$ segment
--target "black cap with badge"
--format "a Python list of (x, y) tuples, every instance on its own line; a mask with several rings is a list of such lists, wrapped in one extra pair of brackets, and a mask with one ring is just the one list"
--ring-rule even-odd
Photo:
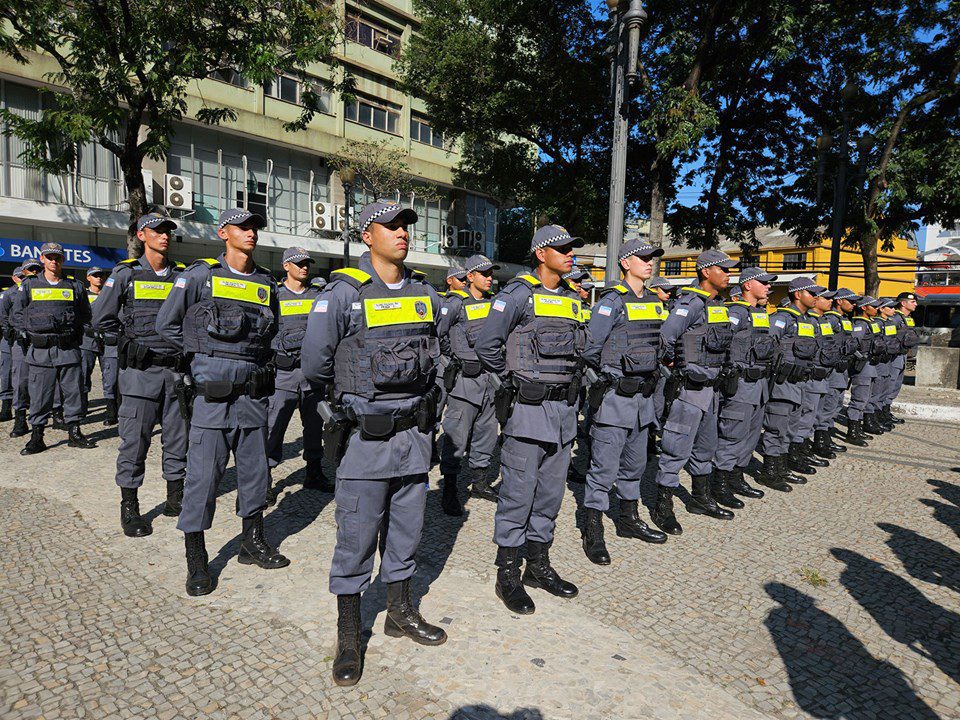
[(714, 266), (718, 266), (729, 269), (735, 267), (738, 263), (720, 250), (708, 249), (698, 256), (696, 262), (696, 269), (699, 271)]
[(538, 229), (534, 234), (531, 243), (531, 253), (539, 249), (547, 247), (551, 247), (555, 248), (560, 247), (571, 246), (575, 248), (583, 247), (585, 243), (582, 238), (571, 236), (567, 230), (561, 226), (557, 225), (547, 225)]
[(139, 232), (146, 228), (150, 228), (156, 230), (162, 226), (169, 226), (170, 231), (178, 227), (174, 221), (168, 216), (154, 212), (140, 216), (137, 221), (136, 226), (136, 231)]
[(242, 225), (251, 220), (257, 229), (261, 229), (266, 227), (266, 220), (259, 214), (240, 208), (231, 208), (220, 213), (217, 225), (218, 230), (222, 229), (227, 225)]
[(282, 264), (285, 264), (289, 262), (296, 263), (303, 261), (315, 262), (308, 253), (307, 250), (301, 247), (290, 247), (284, 250), (282, 258)]
[(500, 266), (492, 262), (490, 259), (483, 255), (479, 254), (476, 254), (469, 257), (466, 262), (465, 269), (466, 272), (472, 272), (490, 270), (500, 269)]
[(358, 224), (360, 232), (367, 232), (372, 223), (386, 224), (398, 219), (405, 221), (407, 225), (415, 224), (418, 219), (417, 213), (412, 208), (405, 208), (398, 203), (390, 201), (379, 201), (365, 206), (359, 215)]

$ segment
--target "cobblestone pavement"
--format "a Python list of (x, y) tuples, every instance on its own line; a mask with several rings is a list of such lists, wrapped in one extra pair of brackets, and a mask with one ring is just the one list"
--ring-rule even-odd
[[(382, 635), (385, 590), (376, 582), (364, 599), (364, 624), (368, 631), (365, 673), (358, 687), (339, 690), (328, 680), (335, 635), (335, 601), (325, 587), (335, 529), (330, 495), (301, 489), (302, 461), (290, 460), (275, 474), (286, 488), (266, 520), (267, 533), (294, 562), (288, 569), (266, 572), (235, 562), (239, 544), (233, 471), (228, 471), (208, 545), (220, 587), (205, 599), (185, 597), (182, 536), (160, 512), (164, 491), (157, 448), (152, 449), (141, 504), (155, 523), (152, 537), (126, 539), (118, 529), (119, 492), (113, 483), (116, 431), (101, 427), (102, 405), (95, 404), (88, 430), (101, 444), (96, 451), (70, 451), (61, 432), (47, 431), (52, 450), (37, 457), (20, 458), (21, 441), (0, 438), (0, 544), (0, 718), (106, 717), (397, 718), (751, 718), (957, 718), (960, 697), (960, 426), (913, 421), (864, 450), (852, 451), (795, 492), (754, 501), (729, 524), (679, 512), (686, 533), (658, 547), (616, 537), (609, 519), (606, 532), (614, 564), (601, 569), (585, 561), (575, 525), (583, 486), (570, 485), (552, 554), (557, 568), (581, 587), (580, 597), (564, 602), (534, 590), (538, 613), (522, 618), (508, 615), (493, 595), (492, 504), (471, 500), (464, 520), (442, 515), (433, 475), (416, 588), (425, 617), (446, 627), (451, 641), (435, 649)], [(288, 457), (301, 448), (291, 441)]]

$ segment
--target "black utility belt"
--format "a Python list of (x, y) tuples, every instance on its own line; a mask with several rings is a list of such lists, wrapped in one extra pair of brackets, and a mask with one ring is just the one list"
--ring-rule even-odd
[(714, 388), (717, 386), (718, 378), (702, 381), (697, 381), (685, 375), (683, 377), (684, 388), (693, 391), (702, 390), (708, 388)]
[(370, 441), (383, 441), (388, 440), (399, 433), (418, 426), (418, 412), (409, 415), (397, 416), (390, 414), (371, 414), (355, 415), (351, 414), (359, 429), (362, 439)]
[(301, 358), (295, 356), (280, 354), (279, 353), (275, 356), (274, 363), (278, 370), (290, 371), (301, 367)]
[(469, 360), (459, 359), (460, 371), (463, 376), (469, 378), (474, 378), (478, 377), (482, 374), (483, 370), (481, 363), (477, 360)]
[(271, 378), (254, 376), (246, 382), (236, 383), (228, 381), (211, 381), (196, 384), (197, 394), (202, 396), (208, 402), (216, 403), (233, 401), (240, 397), (247, 396), (255, 400), (267, 398), (273, 394), (275, 386)]
[(770, 366), (758, 366), (756, 367), (751, 367), (743, 368), (740, 372), (741, 377), (746, 381), (753, 382), (768, 378), (770, 375)]
[(548, 384), (522, 381), (518, 380), (516, 384), (517, 390), (517, 399), (521, 404), (534, 405), (539, 405), (546, 401), (569, 401), (570, 384)]
[(36, 334), (27, 332), (27, 334), (30, 345), (35, 348), (40, 349), (48, 349), (56, 347), (64, 350), (77, 349), (79, 344), (77, 334), (75, 333), (53, 334)]
[(630, 398), (635, 397), (638, 393), (646, 397), (650, 397), (655, 390), (659, 380), (660, 375), (659, 371), (655, 371), (640, 375), (624, 376), (616, 378), (612, 385), (616, 394), (621, 396)]
[(810, 378), (814, 380), (824, 380), (830, 375), (833, 369), (822, 366), (814, 366), (810, 368)]

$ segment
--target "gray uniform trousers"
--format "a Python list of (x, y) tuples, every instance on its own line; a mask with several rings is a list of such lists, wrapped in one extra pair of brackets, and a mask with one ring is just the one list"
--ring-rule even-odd
[[(205, 531), (211, 527), (215, 511), (217, 487), (224, 474), (230, 453), (234, 454), (237, 479), (237, 515), (243, 518), (262, 512), (266, 505), (266, 496), (269, 478), (266, 445), (267, 398), (255, 399), (242, 395), (225, 402), (208, 402), (201, 394), (194, 399), (192, 420), (189, 432), (184, 494), (177, 528), (185, 533)], [(236, 383), (246, 382), (257, 365), (246, 361), (212, 357), (198, 353), (193, 356), (191, 367), (193, 376), (198, 384), (214, 379)]]
[(891, 363), (888, 361), (880, 363), (876, 366), (877, 372), (870, 389), (870, 396), (867, 407), (867, 412), (877, 412), (883, 407), (892, 379)]
[(301, 369), (297, 368), (292, 370), (278, 370), (275, 393), (269, 398), (268, 409), (268, 439), (267, 443), (268, 463), (270, 468), (277, 467), (283, 460), (283, 442), (286, 431), (295, 410), (299, 409), (300, 418), (303, 425), (303, 458), (308, 465), (322, 461), (322, 433), (323, 425), (318, 408), (321, 397), (304, 379)]
[(903, 384), (905, 372), (906, 359), (906, 355), (898, 355), (890, 362), (890, 370), (891, 374), (889, 384), (885, 398), (885, 405), (890, 405), (895, 400), (899, 393)]
[(13, 400), (13, 391), (12, 372), (13, 368), (12, 351), (10, 344), (6, 339), (0, 338), (0, 400)]
[(142, 485), (145, 473), (145, 460), (152, 441), (152, 435), (158, 421), (161, 425), (162, 475), (167, 482), (184, 480), (186, 471), (187, 441), (187, 423), (181, 415), (174, 389), (177, 376), (170, 368), (152, 367), (146, 370), (127, 368), (120, 372), (120, 386), (123, 400), (118, 412), (120, 445), (117, 460), (116, 482), (119, 487), (138, 488)]
[(726, 471), (747, 466), (757, 445), (763, 425), (764, 409), (768, 394), (768, 380), (749, 381), (740, 378), (736, 395), (728, 399), (721, 399), (718, 421), (718, 439), (714, 462), (714, 468)]
[(460, 377), (447, 399), (447, 405), (442, 424), (444, 434), (441, 439), (441, 453), (440, 470), (443, 475), (455, 475), (460, 472), (463, 458), (468, 453), (470, 469), (482, 470), (488, 467), (497, 442), (499, 431), (493, 403), (493, 393), (488, 373), (482, 373), (478, 378)]
[(684, 387), (673, 404), (663, 428), (662, 448), (656, 480), (657, 484), (669, 487), (679, 487), (679, 471), (685, 467), (692, 476), (710, 475), (718, 439), (718, 394), (711, 386), (700, 390), (691, 390)]
[(45, 426), (50, 418), (54, 403), (55, 391), (58, 387), (62, 394), (64, 419), (66, 423), (79, 423), (81, 419), (81, 385), (82, 381), (80, 363), (75, 363), (52, 366), (32, 364), (28, 363), (29, 378), (28, 383), (30, 414), (29, 419), (30, 426)]
[(416, 571), (415, 555), (421, 538), (427, 491), (426, 473), (386, 479), (338, 479), (335, 490), (337, 537), (329, 579), (329, 592), (338, 595), (362, 593), (370, 585), (375, 555), (379, 545), (381, 555), (380, 578), (383, 583), (391, 583), (409, 579)]
[(656, 409), (654, 395), (645, 398), (640, 392), (631, 398), (618, 395), (612, 387), (606, 393), (590, 428), (591, 446), (590, 464), (586, 477), (584, 503), (586, 507), (604, 512), (609, 509), (609, 494), (615, 483), (619, 500), (635, 501), (640, 499), (640, 482), (647, 462), (648, 434), (655, 431)]
[(24, 352), (19, 342), (14, 342), (11, 347), (11, 381), (13, 396), (13, 408), (16, 410), (26, 410), (29, 406), (29, 391), (28, 387), (29, 373)]
[(83, 393), (90, 394), (92, 386), (92, 375), (95, 364), (99, 359), (104, 399), (116, 399), (117, 388), (119, 373), (119, 366), (115, 346), (112, 357), (107, 348), (102, 355), (93, 350), (81, 349), (81, 364), (83, 380)]
[(766, 456), (777, 457), (788, 453), (791, 440), (791, 425), (796, 422), (796, 418), (799, 411), (799, 405), (786, 399), (771, 399), (764, 408), (763, 433), (761, 445), (761, 453)]
[(828, 379), (829, 391), (824, 397), (822, 412), (814, 429), (819, 430), (829, 430), (833, 428), (837, 417), (842, 407), (844, 393), (850, 383), (849, 374), (846, 370), (842, 372), (834, 372)]
[(571, 457), (572, 445), (576, 435), (577, 409), (563, 401), (549, 400), (540, 405), (526, 405), (518, 402), (503, 429), (505, 435), (501, 451), (501, 483), (498, 504), (495, 516), (494, 541), (500, 547), (520, 547), (528, 540), (544, 543), (552, 543), (556, 521), (562, 502)]
[(799, 415), (792, 425), (791, 442), (798, 443), (809, 439), (813, 434), (815, 426), (820, 410), (823, 397), (829, 389), (825, 380), (809, 380), (803, 387)]
[(847, 410), (848, 419), (854, 421), (862, 420), (863, 416), (868, 411), (873, 383), (876, 378), (876, 365), (867, 363), (860, 373), (855, 374), (851, 377), (850, 398)]

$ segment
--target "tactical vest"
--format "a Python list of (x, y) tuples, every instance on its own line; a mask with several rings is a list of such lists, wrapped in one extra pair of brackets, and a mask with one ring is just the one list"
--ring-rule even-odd
[(622, 284), (603, 290), (601, 297), (609, 294), (622, 296), (622, 315), (608, 336), (601, 351), (600, 363), (602, 367), (612, 367), (618, 369), (626, 377), (649, 374), (658, 368), (660, 341), (660, 330), (667, 314), (656, 294), (646, 293), (638, 300), (629, 288)]
[(843, 337), (835, 333), (829, 319), (823, 316), (808, 315), (807, 319), (815, 325), (818, 349), (817, 364), (822, 367), (831, 368), (839, 366), (847, 355)]
[(269, 357), (275, 318), (270, 304), (273, 281), (267, 270), (257, 267), (251, 275), (237, 275), (214, 259), (201, 259), (192, 266), (208, 268), (207, 280), (201, 289), (201, 300), (189, 307), (184, 318), (183, 329), (184, 350), (188, 353), (200, 353), (214, 357), (260, 362)]
[(582, 309), (579, 297), (571, 297), (570, 292), (564, 292), (564, 285), (556, 294), (545, 290), (539, 280), (534, 275), (521, 275), (510, 280), (507, 284), (521, 283), (532, 290), (531, 299), (520, 322), (507, 337), (505, 358), (507, 370), (523, 381), (553, 385), (572, 383), (579, 369), (579, 358), (585, 347), (586, 335), (581, 319)]
[(840, 329), (838, 336), (842, 345), (844, 354), (848, 358), (856, 352), (859, 348), (859, 342), (852, 336), (853, 324), (851, 320), (835, 310), (831, 310), (824, 313), (824, 316), (830, 316), (835, 317), (840, 325)]
[(473, 363), (479, 362), (474, 348), (477, 340), (490, 311), (491, 302), (488, 298), (476, 299), (469, 293), (457, 290), (448, 292), (448, 297), (455, 296), (461, 298), (461, 306), (458, 312), (458, 317), (449, 330), (449, 337), (452, 354), (462, 361)]
[(857, 350), (867, 358), (871, 358), (876, 354), (875, 339), (878, 329), (872, 320), (864, 316), (855, 316), (852, 321), (854, 325), (863, 327), (865, 331), (856, 335)]
[(708, 293), (698, 288), (683, 288), (680, 293), (693, 293), (701, 296), (704, 303), (704, 321), (686, 330), (679, 339), (677, 345), (677, 359), (682, 367), (699, 366), (708, 370), (708, 374), (715, 375), (714, 370), (718, 371), (727, 361), (733, 337), (733, 333), (730, 327), (727, 309), (718, 299), (710, 299)]
[(740, 306), (746, 308), (751, 325), (749, 329), (741, 329), (733, 334), (729, 357), (730, 362), (742, 370), (750, 368), (767, 368), (773, 363), (778, 349), (778, 342), (770, 333), (770, 326), (769, 317), (765, 309), (755, 307), (745, 302), (731, 302), (729, 306)]
[(76, 315), (77, 294), (80, 290), (76, 283), (65, 277), (56, 286), (52, 286), (43, 278), (38, 275), (24, 279), (20, 291), (27, 294), (27, 303), (22, 312), (24, 329), (28, 334), (30, 343), (37, 348), (69, 347), (79, 341), (80, 330), (77, 326)]
[(334, 382), (336, 392), (360, 395), (368, 399), (401, 399), (421, 396), (434, 384), (439, 353), (433, 304), (422, 275), (416, 272), (398, 291), (374, 283), (370, 275), (358, 269), (346, 268), (332, 272), (328, 288), (339, 282), (345, 282), (358, 291), (360, 327), (357, 332), (344, 338), (337, 347), (334, 360)]
[(791, 317), (798, 329), (794, 335), (780, 337), (780, 347), (785, 361), (807, 368), (817, 364), (818, 346), (816, 336), (816, 331), (812, 323), (804, 319), (801, 313), (794, 308), (786, 307), (781, 307), (774, 313), (774, 317), (781, 313)]
[(119, 318), (124, 334), (127, 339), (154, 350), (167, 354), (176, 354), (176, 348), (158, 334), (156, 330), (156, 322), (160, 307), (172, 289), (176, 278), (186, 267), (181, 263), (169, 263), (167, 275), (160, 276), (150, 267), (144, 267), (138, 259), (129, 259), (119, 262), (118, 267), (128, 267), (131, 271), (131, 278), (121, 302)]
[[(309, 285), (302, 293), (298, 294), (281, 284), (278, 290), (280, 313), (278, 331), (274, 343), (278, 353), (277, 364), (280, 369), (288, 369), (296, 365), (295, 359), (299, 359), (309, 317), (314, 301), (319, 294), (319, 289)], [(283, 363), (287, 363), (291, 367), (283, 367)]]
[(897, 324), (891, 319), (885, 319), (882, 324), (883, 330), (883, 342), (885, 350), (889, 355), (898, 355), (901, 351), (901, 339), (899, 336)]
[(907, 352), (918, 346), (922, 343), (922, 337), (920, 333), (916, 328), (915, 322), (913, 318), (905, 314), (899, 310), (894, 311), (903, 318), (904, 326), (899, 329), (898, 335), (900, 340), (901, 352)]

